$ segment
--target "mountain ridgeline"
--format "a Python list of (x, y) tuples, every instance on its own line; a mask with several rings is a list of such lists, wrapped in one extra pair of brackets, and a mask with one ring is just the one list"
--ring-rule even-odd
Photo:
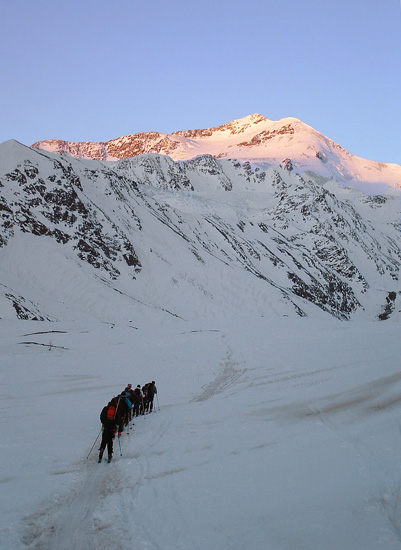
[[(284, 156), (279, 163), (223, 158), (214, 153), (177, 161), (163, 154), (147, 153), (115, 161), (93, 160), (23, 146), (13, 140), (0, 145), (0, 318), (50, 320), (73, 319), (80, 315), (87, 315), (112, 322), (122, 319), (134, 322), (141, 316), (152, 313), (186, 319), (207, 319), (241, 315), (332, 316), (344, 320), (359, 318), (370, 320), (396, 319), (399, 313), (401, 252), (400, 243), (399, 197), (392, 181), (388, 193), (369, 195), (352, 188), (352, 178), (347, 178), (348, 186), (308, 166), (297, 170), (297, 160)], [(178, 137), (206, 139), (211, 136), (206, 132)]]

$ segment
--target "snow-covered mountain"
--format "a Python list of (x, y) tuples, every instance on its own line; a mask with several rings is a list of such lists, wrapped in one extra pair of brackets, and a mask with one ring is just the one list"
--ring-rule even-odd
[(70, 142), (59, 140), (49, 140), (37, 142), (31, 147), (61, 154), (69, 154), (75, 157), (102, 160), (118, 160), (143, 154), (154, 153), (168, 155), (174, 160), (187, 160), (199, 155), (211, 155), (216, 158), (225, 158), (251, 162), (264, 168), (270, 165), (284, 164), (300, 173), (311, 171), (332, 179), (357, 186), (388, 186), (401, 187), (401, 166), (370, 161), (353, 155), (331, 140), (298, 119), (289, 117), (274, 122), (257, 113), (214, 128), (196, 130), (178, 131), (171, 134), (165, 134), (157, 132), (147, 132), (129, 135), (104, 142)]
[[(329, 315), (342, 319), (385, 319), (399, 312), (399, 275), (401, 260), (399, 233), (399, 200), (397, 193), (377, 196), (366, 195), (309, 171), (301, 175), (285, 166), (274, 165), (264, 169), (249, 163), (201, 155), (187, 161), (175, 161), (166, 155), (148, 154), (113, 162), (80, 159), (26, 147), (11, 140), (0, 146), (1, 225), (0, 242), (0, 318), (57, 319), (85, 314), (112, 320), (128, 314), (131, 319), (149, 310), (186, 319), (235, 316), (246, 312), (259, 315)], [(68, 273), (68, 289), (58, 283), (64, 270)]]
[[(401, 549), (401, 456), (400, 291), (400, 196), (393, 180), (383, 176), (383, 194), (370, 193), (378, 180), (346, 180), (299, 168), (288, 155), (275, 164), (203, 154), (183, 161), (153, 152), (115, 161), (86, 159), (30, 148), (13, 141), (0, 144), (0, 355), (1, 401), (0, 548), (19, 550), (143, 550), (211, 549), (230, 550), (376, 550)], [(115, 441), (112, 464), (96, 462), (100, 435), (99, 413), (111, 397), (120, 393), (127, 383), (142, 384), (155, 379), (158, 385), (157, 412), (141, 417)]]

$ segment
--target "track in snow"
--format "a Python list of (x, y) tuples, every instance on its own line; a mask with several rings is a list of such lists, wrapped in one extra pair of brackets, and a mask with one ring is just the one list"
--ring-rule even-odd
[[(148, 468), (148, 460), (138, 446), (136, 454), (132, 451), (137, 443), (133, 430), (129, 433), (124, 431), (121, 439), (122, 457), (117, 438), (114, 442), (114, 454), (112, 462), (108, 464), (104, 458), (101, 464), (97, 463), (98, 443), (94, 448), (88, 460), (78, 465), (77, 478), (71, 491), (61, 499), (26, 518), (26, 528), (23, 540), (24, 548), (39, 550), (101, 550), (106, 549), (121, 550), (134, 547), (134, 534), (131, 527), (130, 514), (136, 507), (136, 485), (150, 479)], [(150, 430), (145, 423), (149, 423), (148, 416), (137, 418), (136, 425), (143, 424), (140, 428), (148, 453), (163, 436), (167, 424), (163, 423), (155, 432)]]

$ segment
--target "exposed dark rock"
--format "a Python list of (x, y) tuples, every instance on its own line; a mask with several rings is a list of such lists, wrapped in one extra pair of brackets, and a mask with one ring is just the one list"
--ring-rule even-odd
[(394, 291), (390, 291), (392, 292), (389, 292), (386, 298), (386, 304), (385, 304), (383, 312), (378, 316), (380, 320), (385, 320), (389, 319), (395, 308), (395, 303), (397, 295), (398, 294)]
[(288, 171), (291, 172), (294, 170), (294, 166), (292, 161), (288, 158), (287, 158), (283, 160), (280, 165), (281, 166)]

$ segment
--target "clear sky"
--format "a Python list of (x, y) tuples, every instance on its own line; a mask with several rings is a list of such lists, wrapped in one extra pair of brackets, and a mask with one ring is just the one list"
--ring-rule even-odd
[(289, 116), (297, 117), (356, 155), (373, 160), (401, 164), (401, 0), (76, 0), (0, 0), (1, 55), (0, 60), (0, 142), (13, 138), (27, 145), (39, 140), (56, 138), (74, 141), (105, 141), (117, 137), (144, 131), (166, 132), (215, 126), (257, 112), (274, 121)]

